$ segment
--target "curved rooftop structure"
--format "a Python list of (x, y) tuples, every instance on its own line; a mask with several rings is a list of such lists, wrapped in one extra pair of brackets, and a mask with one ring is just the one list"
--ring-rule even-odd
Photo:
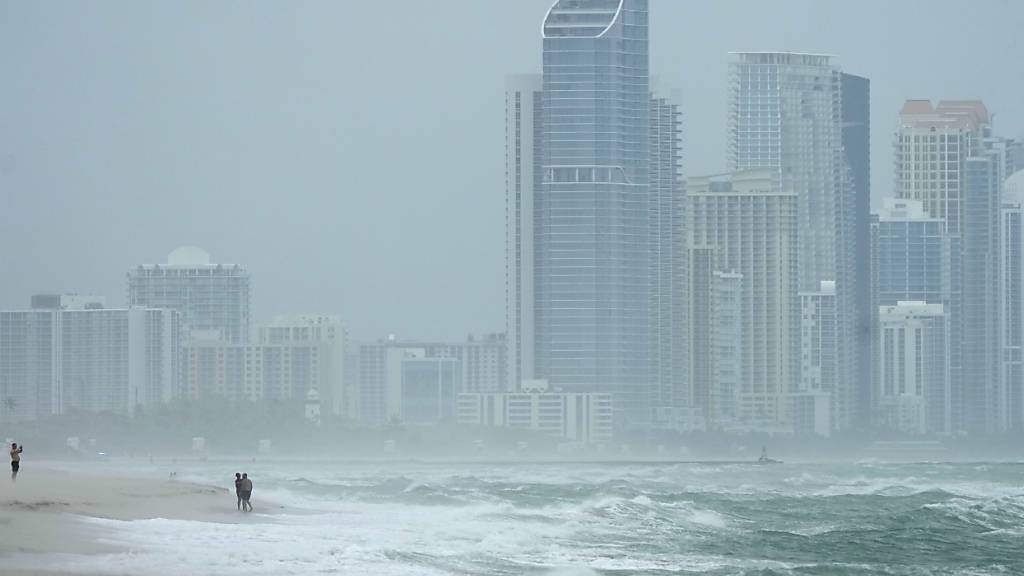
[(1004, 184), (1003, 201), (1007, 203), (1024, 204), (1024, 170), (1020, 170), (1007, 178)]
[(168, 266), (210, 266), (210, 256), (208, 252), (196, 246), (183, 246), (174, 250), (168, 255), (167, 262)]
[(557, 38), (561, 37), (578, 38), (597, 38), (602, 36), (619, 20), (623, 5), (625, 0), (556, 0), (546, 14), (542, 28), (542, 37), (547, 38)]

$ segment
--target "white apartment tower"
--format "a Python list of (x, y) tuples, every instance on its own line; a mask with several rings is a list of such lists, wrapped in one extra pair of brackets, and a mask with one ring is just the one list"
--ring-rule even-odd
[(197, 247), (181, 247), (170, 253), (166, 264), (142, 265), (128, 272), (128, 306), (175, 309), (180, 312), (187, 332), (202, 332), (204, 336), (213, 335), (224, 342), (243, 343), (250, 339), (250, 277), (248, 272), (240, 265), (211, 263), (209, 254)]
[(791, 425), (787, 403), (794, 384), (799, 381), (799, 303), (797, 289), (797, 195), (775, 189), (772, 170), (761, 169), (742, 171), (722, 178), (696, 177), (688, 181), (689, 228), (694, 246), (713, 247), (714, 259), (713, 269), (741, 275), (742, 298), (740, 311), (742, 370), (737, 398), (736, 415), (741, 424), (750, 428), (766, 430), (788, 430)]
[(508, 351), (507, 381), (512, 389), (518, 389), (520, 381), (534, 379), (535, 328), (534, 223), (536, 189), (539, 185), (540, 169), (540, 111), (542, 107), (542, 78), (540, 74), (510, 75), (506, 80), (505, 96), (506, 180), (506, 332)]
[(108, 309), (102, 307), (102, 300), (77, 297), (33, 297), (34, 310), (0, 311), (0, 420), (32, 419), (76, 410), (130, 414), (138, 408), (169, 401), (178, 392), (180, 365), (180, 321), (176, 310), (136, 308)]
[(1024, 431), (1024, 169), (1005, 180), (1001, 216), (1000, 285), (1001, 289), (1000, 326), (1002, 337), (1001, 391), (1003, 395), (1001, 417), (1008, 431), (1019, 432)]

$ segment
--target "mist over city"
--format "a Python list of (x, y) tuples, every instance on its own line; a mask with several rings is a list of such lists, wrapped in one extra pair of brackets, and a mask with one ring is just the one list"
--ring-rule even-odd
[(10, 482), (0, 481), (0, 574), (799, 575), (987, 575), (1024, 573), (1024, 94), (1024, 4), (1006, 0), (918, 3), (777, 1), (559, 0), (411, 2), (0, 2), (0, 431), (11, 456)]

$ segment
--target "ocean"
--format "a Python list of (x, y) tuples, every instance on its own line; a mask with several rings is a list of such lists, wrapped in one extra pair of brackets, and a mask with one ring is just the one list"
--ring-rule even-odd
[[(788, 463), (776, 465), (734, 464), (539, 464), (318, 463), (294, 461), (245, 463), (211, 462), (177, 464), (177, 479), (232, 487), (233, 472), (246, 471), (254, 480), (254, 513), (232, 525), (155, 519), (142, 521), (81, 520), (103, 528), (104, 540), (128, 551), (96, 556), (59, 555), (40, 567), (73, 572), (99, 570), (138, 574), (576, 575), (960, 575), (1024, 574), (1024, 465), (1000, 463)], [(171, 468), (167, 463), (135, 467), (144, 473)], [(233, 493), (225, 505), (234, 508)]]

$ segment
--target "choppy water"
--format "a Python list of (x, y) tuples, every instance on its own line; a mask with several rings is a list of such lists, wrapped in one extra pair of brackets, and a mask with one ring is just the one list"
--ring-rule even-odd
[[(1024, 574), (1024, 464), (785, 464), (776, 466), (685, 464), (657, 465), (568, 464), (464, 465), (389, 464), (371, 465), (278, 463), (245, 465), (255, 482), (254, 504), (268, 500), (316, 511), (311, 514), (288, 513), (272, 518), (256, 513), (237, 525), (157, 520), (126, 522), (88, 520), (112, 529), (110, 541), (130, 547), (131, 552), (90, 558), (66, 557), (52, 560), (57, 568), (69, 570), (112, 569), (134, 574), (350, 574), (623, 575), (627, 574), (790, 575), (861, 575)], [(237, 464), (207, 463), (178, 472), (180, 479), (230, 486)]]

